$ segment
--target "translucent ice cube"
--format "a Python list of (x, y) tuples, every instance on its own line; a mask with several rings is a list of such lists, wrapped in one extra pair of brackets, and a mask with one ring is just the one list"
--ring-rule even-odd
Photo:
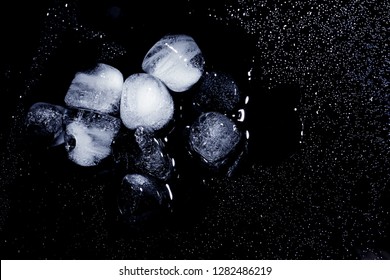
[(119, 70), (111, 66), (102, 63), (97, 65), (94, 69), (88, 72), (80, 72), (76, 74), (65, 97), (65, 102), (68, 106), (87, 109), (94, 110), (104, 113), (115, 113), (119, 110), (119, 106), (123, 84), (123, 76)]
[(120, 134), (115, 138), (115, 142), (113, 144), (113, 157), (116, 164), (116, 170), (118, 174), (137, 173), (147, 174), (162, 181), (166, 181), (171, 178), (173, 171), (173, 162), (167, 152), (163, 141), (156, 137), (152, 131), (143, 127), (138, 127), (135, 131), (131, 130), (122, 130)]
[(149, 74), (141, 73), (132, 75), (126, 79), (123, 88), (120, 110), (120, 115), (124, 125), (130, 129), (134, 129), (141, 126), (155, 130), (157, 130), (161, 128), (172, 118), (174, 109), (173, 100), (167, 89), (162, 82)]
[(232, 121), (224, 115), (216, 112), (209, 112), (201, 115), (193, 125), (191, 126), (189, 136), (189, 141), (191, 149), (203, 158), (208, 163), (214, 163), (224, 159), (236, 146), (240, 142), (241, 134), (237, 128), (233, 121)]
[(53, 144), (59, 144), (63, 143), (63, 116), (65, 109), (60, 106), (54, 105), (47, 103), (39, 102), (32, 105), (27, 113), (26, 122), (27, 129), (31, 136), (32, 135), (44, 139), (46, 139), (48, 143)]
[(200, 85), (199, 90), (195, 93), (194, 98), (194, 105), (201, 109), (204, 112), (211, 111), (215, 111), (223, 113), (232, 112), (235, 108), (236, 110), (241, 98), (240, 92), (236, 83), (231, 76), (221, 72), (208, 72), (203, 75), (200, 81)]
[(171, 159), (168, 155), (164, 150), (164, 146), (162, 141), (154, 137), (153, 133), (142, 127), (138, 127), (135, 132), (135, 139), (138, 146), (138, 152), (134, 155), (135, 165), (138, 169), (155, 177), (162, 180), (166, 180), (170, 177), (173, 168)]
[(79, 110), (70, 110), (64, 115), (66, 125), (65, 134), (65, 147), (68, 152), (68, 158), (80, 166), (94, 166), (100, 163), (105, 158), (111, 154), (111, 145), (114, 138), (120, 130), (121, 121), (115, 117), (87, 110)]
[(159, 40), (148, 52), (145, 57), (142, 64), (142, 69), (146, 72), (158, 78), (165, 83), (166, 86), (173, 91), (178, 92), (182, 92), (188, 89), (198, 81), (202, 75), (204, 66), (204, 60), (201, 52), (198, 46), (192, 37), (185, 35), (168, 35)]
[(133, 225), (139, 225), (155, 221), (162, 216), (163, 212), (169, 209), (172, 198), (172, 194), (169, 185), (164, 185), (151, 178), (151, 177), (139, 174), (128, 174), (123, 178), (121, 188), (120, 186), (118, 197), (118, 205), (120, 213), (126, 223)]

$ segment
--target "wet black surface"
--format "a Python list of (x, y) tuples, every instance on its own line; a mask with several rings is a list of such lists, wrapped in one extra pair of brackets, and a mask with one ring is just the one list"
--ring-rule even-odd
[[(134, 3), (119, 1), (42, 1), (38, 3), (6, 3), (2, 9), (1, 26), (4, 47), (1, 55), (1, 91), (4, 105), (0, 113), (1, 122), (0, 225), (2, 259), (232, 259), (342, 259), (389, 258), (390, 202), (389, 177), (389, 117), (388, 80), (385, 74), (389, 69), (386, 39), (386, 4), (367, 1), (320, 5), (314, 1), (273, 2), (231, 1), (207, 3), (191, 1), (174, 1), (167, 5), (164, 1)], [(176, 168), (182, 177), (172, 183), (173, 210), (151, 228), (136, 230), (119, 222), (116, 194), (121, 182), (110, 158), (97, 167), (82, 168), (67, 160), (66, 152), (60, 147), (47, 148), (27, 138), (24, 128), (25, 111), (36, 101), (64, 105), (63, 99), (75, 72), (101, 62), (116, 66), (126, 77), (141, 70), (142, 59), (151, 46), (165, 34), (180, 32), (193, 36), (204, 54), (207, 71), (223, 71), (233, 76), (243, 94), (249, 97), (243, 129), (249, 132), (248, 154), (233, 177), (209, 176), (203, 182), (202, 167), (186, 165), (185, 147), (173, 140), (172, 153), (176, 154)]]

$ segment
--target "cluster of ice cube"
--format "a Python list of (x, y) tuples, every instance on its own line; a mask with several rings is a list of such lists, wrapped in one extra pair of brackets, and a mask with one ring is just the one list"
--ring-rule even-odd
[[(124, 125), (134, 131), (133, 155), (128, 155), (120, 149), (118, 159), (130, 164), (130, 169), (140, 173), (127, 174), (123, 179), (118, 200), (119, 207), (124, 215), (128, 216), (128, 222), (140, 222), (142, 216), (138, 212), (149, 213), (162, 208), (162, 203), (159, 199), (164, 196), (168, 202), (173, 197), (169, 185), (165, 184), (166, 188), (159, 187), (159, 184), (148, 177), (159, 179), (159, 182), (166, 182), (171, 178), (173, 167), (173, 162), (165, 150), (163, 142), (154, 136), (154, 131), (161, 129), (172, 119), (174, 112), (174, 102), (170, 92), (182, 92), (187, 90), (197, 83), (203, 73), (204, 63), (202, 53), (192, 37), (185, 35), (170, 35), (162, 38), (150, 49), (144, 58), (142, 68), (146, 73), (133, 74), (125, 80), (122, 92), (120, 110), (120, 115)], [(133, 201), (146, 201), (150, 201), (146, 203), (139, 203)]]
[(65, 107), (41, 102), (32, 105), (27, 115), (26, 124), (32, 134), (47, 139), (54, 145), (63, 144), (70, 160), (81, 166), (95, 166), (114, 153), (114, 161), (124, 166), (123, 178), (118, 199), (119, 207), (122, 214), (128, 217), (128, 222), (142, 220), (145, 212), (156, 211), (162, 207), (169, 208), (169, 201), (173, 198), (168, 183), (174, 171), (174, 160), (166, 151), (165, 144), (156, 133), (166, 126), (174, 117), (174, 92), (185, 92), (201, 79), (198, 91), (193, 98), (193, 105), (202, 108), (200, 115), (189, 127), (189, 132), (183, 144), (189, 146), (191, 153), (196, 155), (213, 168), (219, 167), (236, 148), (242, 136), (234, 121), (224, 114), (235, 109), (239, 102), (240, 95), (236, 84), (227, 74), (213, 72), (204, 74), (204, 61), (201, 51), (192, 37), (185, 35), (170, 35), (162, 38), (146, 53), (141, 68), (147, 73), (134, 73), (124, 80), (122, 73), (110, 65), (99, 63), (93, 70), (76, 73), (64, 98)]
[(90, 71), (77, 73), (74, 78), (65, 96), (65, 100), (66, 107), (40, 102), (32, 105), (27, 114), (26, 124), (29, 132), (36, 136), (50, 138), (51, 144), (64, 144), (69, 159), (80, 166), (93, 166), (97, 165), (111, 154), (111, 144), (114, 138), (118, 134), (121, 124), (120, 119), (108, 114), (114, 114), (118, 112), (123, 84), (123, 77), (120, 71), (113, 67), (105, 64), (98, 64), (95, 68)]
[(126, 79), (123, 89), (120, 110), (122, 120), (125, 126), (131, 129), (141, 126), (155, 130), (159, 129), (166, 125), (173, 116), (174, 106), (172, 98), (169, 90), (176, 92), (182, 92), (187, 90), (193, 86), (202, 76), (204, 69), (204, 60), (201, 52), (198, 46), (192, 37), (185, 35), (170, 35), (162, 38), (147, 52), (142, 64), (142, 69), (147, 73), (140, 73), (132, 75)]

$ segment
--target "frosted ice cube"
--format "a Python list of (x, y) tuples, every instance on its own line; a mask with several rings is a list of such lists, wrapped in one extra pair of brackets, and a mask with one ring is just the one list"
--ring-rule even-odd
[(189, 142), (192, 150), (198, 154), (208, 163), (214, 163), (224, 159), (236, 146), (240, 142), (241, 134), (237, 128), (233, 121), (232, 121), (224, 115), (216, 112), (209, 112), (201, 115), (193, 125), (191, 126), (189, 136)]
[(123, 84), (123, 74), (117, 69), (108, 65), (100, 63), (93, 70), (86, 72), (80, 72), (76, 74), (65, 97), (65, 102), (68, 106), (93, 110), (105, 113), (114, 113), (118, 112)]
[(235, 108), (236, 110), (241, 98), (240, 92), (236, 83), (230, 75), (220, 72), (208, 72), (203, 75), (200, 81), (200, 85), (199, 90), (195, 93), (193, 101), (195, 106), (199, 107), (203, 112), (212, 111), (217, 111), (223, 113), (228, 112), (232, 112)]
[(187, 90), (197, 82), (203, 74), (204, 62), (203, 56), (198, 46), (192, 37), (185, 35), (168, 35), (159, 40), (148, 52), (145, 57), (142, 64), (142, 69), (146, 72), (158, 78), (165, 83), (166, 86), (173, 91), (178, 92), (182, 92)]
[(46, 139), (50, 144), (59, 144), (63, 143), (63, 115), (65, 111), (63, 107), (43, 102), (39, 102), (32, 105), (27, 113), (26, 122), (27, 129), (30, 134), (31, 135)]
[(68, 152), (68, 158), (80, 166), (94, 166), (100, 163), (105, 158), (111, 154), (111, 145), (114, 138), (119, 131), (121, 123), (120, 120), (112, 116), (91, 111), (79, 109), (81, 110), (71, 110), (63, 117), (66, 124), (65, 135), (65, 147)]
[(124, 125), (130, 129), (134, 129), (141, 126), (155, 130), (162, 128), (173, 116), (174, 107), (172, 97), (162, 82), (149, 74), (140, 73), (132, 75), (126, 79), (123, 86), (122, 97), (120, 107), (120, 115)]

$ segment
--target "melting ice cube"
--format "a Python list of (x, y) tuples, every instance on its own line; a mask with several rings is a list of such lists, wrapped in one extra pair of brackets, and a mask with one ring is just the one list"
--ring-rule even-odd
[(65, 102), (68, 106), (93, 110), (105, 113), (115, 113), (119, 110), (119, 106), (123, 84), (123, 76), (119, 70), (111, 66), (104, 64), (98, 64), (94, 69), (88, 72), (80, 72), (76, 74), (65, 97)]
[(201, 156), (205, 161), (212, 164), (224, 159), (236, 146), (240, 142), (241, 134), (237, 128), (233, 121), (232, 121), (224, 115), (216, 112), (209, 112), (201, 115), (193, 125), (191, 126), (189, 136), (189, 141), (191, 149)]
[(140, 73), (132, 75), (126, 79), (123, 88), (120, 110), (120, 115), (124, 125), (130, 129), (135, 129), (139, 126), (156, 130), (161, 128), (172, 118), (174, 109), (173, 100), (167, 89), (162, 82), (149, 74)]
[(59, 144), (63, 143), (63, 116), (65, 109), (60, 106), (54, 105), (47, 103), (39, 102), (32, 105), (29, 110), (27, 114), (26, 121), (27, 129), (30, 134), (47, 140), (51, 144)]
[(182, 92), (187, 90), (199, 80), (203, 73), (204, 63), (203, 56), (198, 46), (192, 37), (185, 35), (168, 35), (159, 40), (148, 52), (145, 57), (142, 64), (142, 69), (146, 72), (158, 78), (165, 83), (166, 86), (173, 91), (178, 92)]
[(111, 145), (114, 138), (119, 131), (121, 123), (120, 120), (112, 116), (91, 111), (79, 109), (81, 110), (70, 110), (64, 115), (66, 125), (65, 134), (65, 147), (68, 152), (68, 157), (77, 164), (83, 166), (94, 166), (100, 163), (105, 158), (111, 154)]

